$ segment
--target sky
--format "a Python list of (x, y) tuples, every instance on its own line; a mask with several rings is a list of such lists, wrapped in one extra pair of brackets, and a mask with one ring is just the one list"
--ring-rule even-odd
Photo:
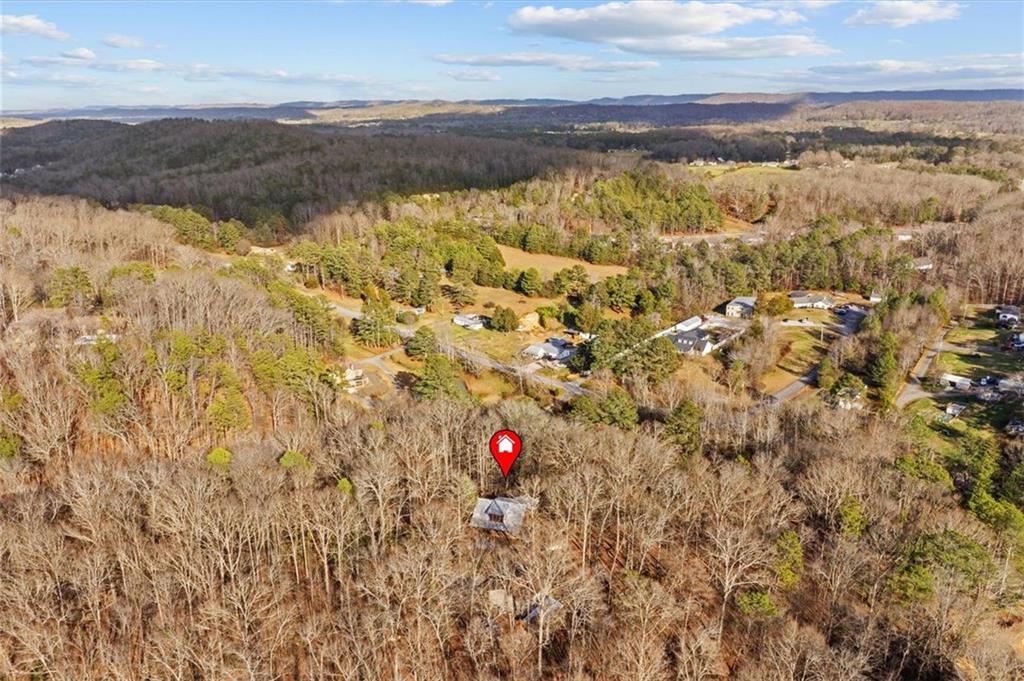
[(767, 2), (506, 2), (423, 0), (360, 2), (22, 2), (3, 0), (0, 28), (0, 107), (4, 112), (99, 105), (172, 105), (373, 99), (432, 99), (553, 98), (581, 100), (605, 96), (730, 92), (775, 92), (1024, 87), (1024, 1), (833, 2), (818, 0)]

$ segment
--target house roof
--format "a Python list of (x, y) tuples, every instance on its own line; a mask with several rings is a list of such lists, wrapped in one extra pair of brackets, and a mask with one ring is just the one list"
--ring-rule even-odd
[(556, 611), (562, 607), (561, 602), (550, 596), (539, 597), (539, 594), (535, 601), (531, 604), (530, 608), (526, 611), (517, 615), (516, 620), (524, 621), (528, 623), (539, 617), (542, 613)]
[(742, 305), (753, 308), (756, 304), (756, 298), (751, 296), (739, 296), (730, 301), (727, 305)]
[(807, 304), (826, 303), (830, 304), (833, 302), (831, 297), (827, 295), (813, 293), (805, 291), (794, 291), (789, 294), (791, 301), (795, 304)]
[(708, 332), (701, 329), (690, 329), (690, 330), (675, 332), (667, 336), (679, 352), (690, 352), (696, 349), (702, 352), (705, 348), (705, 344), (709, 343), (709, 336)]
[(573, 344), (563, 339), (555, 338), (551, 338), (544, 342), (532, 344), (523, 349), (522, 353), (529, 356), (541, 358), (561, 359), (570, 356), (575, 352), (575, 348)]
[[(527, 496), (521, 496), (516, 498), (496, 497), (492, 499), (484, 497), (478, 498), (473, 514), (470, 520), (470, 525), (477, 528), (504, 532), (514, 534), (521, 528), (526, 511), (536, 507), (537, 500)], [(500, 521), (492, 520), (490, 516), (500, 516)]]

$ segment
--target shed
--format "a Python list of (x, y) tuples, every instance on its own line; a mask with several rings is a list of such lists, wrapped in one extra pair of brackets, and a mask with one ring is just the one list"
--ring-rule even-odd
[(969, 390), (972, 386), (972, 382), (969, 378), (947, 373), (941, 375), (939, 378), (939, 382), (945, 386), (950, 388), (954, 388), (960, 390)]

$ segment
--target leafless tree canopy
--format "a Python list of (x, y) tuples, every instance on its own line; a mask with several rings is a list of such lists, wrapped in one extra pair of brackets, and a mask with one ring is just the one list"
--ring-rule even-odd
[[(1010, 502), (965, 493), (988, 468), (1020, 468), (1021, 448), (987, 440), (949, 452), (922, 435), (912, 416), (846, 412), (810, 400), (754, 408), (721, 385), (620, 378), (643, 417), (635, 430), (583, 423), (521, 395), (488, 407), (467, 401), (415, 401), (403, 393), (368, 410), (338, 389), (346, 332), (316, 299), (291, 290), (255, 258), (232, 260), (175, 243), (173, 228), (141, 212), (106, 209), (80, 198), (8, 195), (0, 210), (0, 679), (429, 679), (816, 680), (1024, 678), (1020, 653), (1023, 539)], [(769, 288), (809, 281), (863, 281), (908, 259), (888, 238), (902, 206), (927, 207), (939, 228), (924, 230), (914, 246), (938, 265), (925, 288), (893, 274), (891, 283), (915, 303), (893, 309), (870, 334), (833, 346), (835, 365), (868, 365), (885, 336), (896, 372), (909, 370), (947, 305), (962, 300), (997, 302), (1024, 299), (1021, 194), (982, 177), (871, 166), (832, 169), (827, 154), (818, 168), (779, 176), (737, 175), (712, 184), (709, 196), (736, 215), (764, 197), (775, 209), (766, 225), (777, 227), (762, 251), (738, 244), (670, 252), (639, 228), (623, 250), (637, 280), (656, 275), (679, 307), (705, 305), (735, 287)], [(197, 146), (248, 140), (235, 124), (162, 123), (168, 157), (159, 172), (133, 174), (141, 151), (126, 148), (124, 176), (98, 175), (95, 157), (58, 158), (23, 186), (53, 187), (119, 204), (153, 200), (206, 205), (236, 216), (251, 198), (290, 190), (285, 179), (312, 158), (329, 168), (296, 191), (288, 216), (327, 243), (365, 238), (381, 220), (531, 223), (568, 238), (579, 229), (599, 238), (617, 227), (570, 208), (577, 194), (623, 169), (614, 161), (512, 184), (565, 161), (561, 150), (524, 151), (519, 142), (336, 138), (324, 132), (278, 132), (251, 150), (253, 164), (219, 167), (216, 152), (181, 173), (173, 161), (183, 128)], [(468, 525), (478, 496), (534, 496), (519, 534), (486, 533)], [(364, 191), (455, 187), (513, 184), (511, 188), (328, 207)], [(513, 428), (527, 445), (509, 480), (503, 479), (485, 447), (491, 432)], [(775, 360), (775, 328), (764, 318), (762, 335), (736, 348), (736, 361), (758, 376)], [(91, 125), (73, 131), (85, 149), (111, 133), (142, 141), (147, 133)], [(683, 405), (697, 417), (685, 446), (669, 415)], [(670, 182), (695, 181), (676, 166), (665, 171)], [(411, 143), (420, 165), (401, 166)], [(29, 127), (36, 143), (54, 132)]]

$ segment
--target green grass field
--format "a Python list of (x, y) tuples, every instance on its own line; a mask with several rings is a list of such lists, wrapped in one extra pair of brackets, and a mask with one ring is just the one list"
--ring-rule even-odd
[(1017, 372), (1024, 371), (1024, 364), (1021, 360), (1019, 355), (998, 350), (970, 352), (965, 350), (954, 352), (941, 352), (936, 361), (936, 366), (940, 371), (968, 377), (975, 381), (989, 375), (1003, 376)]
[[(780, 344), (783, 354), (779, 362), (762, 378), (762, 390), (767, 393), (775, 392), (806, 373), (819, 363), (826, 353), (834, 334), (819, 327), (780, 327), (779, 334)], [(811, 315), (798, 315), (799, 318)]]

